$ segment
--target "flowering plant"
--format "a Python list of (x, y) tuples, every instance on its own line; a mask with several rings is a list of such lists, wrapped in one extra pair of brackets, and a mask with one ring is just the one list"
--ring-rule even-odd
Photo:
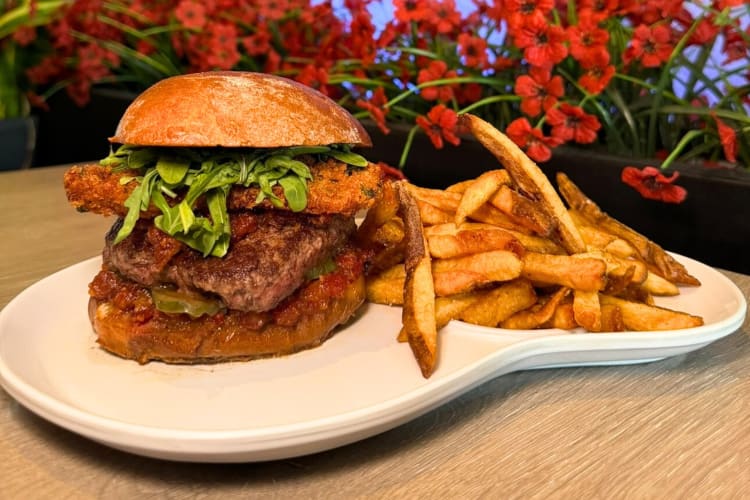
[[(346, 0), (335, 9), (330, 1), (286, 0), (233, 1), (161, 0), (76, 0), (67, 9), (64, 17), (46, 26), (39, 35), (55, 49), (26, 75), (42, 97), (63, 83), (75, 101), (85, 103), (92, 83), (115, 82), (140, 90), (162, 78), (185, 72), (227, 69), (263, 71), (288, 76), (322, 91), (362, 118), (370, 118), (386, 133), (398, 122), (411, 127), (400, 163), (404, 164), (415, 133), (426, 133), (437, 148), (460, 143), (457, 115), (468, 111), (479, 115), (503, 130), (537, 162), (548, 161), (553, 149), (564, 144), (584, 145), (634, 157), (653, 159), (662, 169), (623, 170), (623, 180), (647, 197), (671, 201), (684, 200), (684, 191), (672, 184), (676, 177), (661, 174), (677, 160), (697, 160), (713, 166), (750, 166), (750, 8), (741, 0), (576, 0), (473, 0), (457, 7), (455, 0)], [(377, 24), (378, 16), (389, 20)]]
[(65, 0), (41, 0), (34, 2), (27, 0), (0, 0), (0, 119), (21, 117), (29, 114), (29, 104), (24, 90), (26, 81), (25, 70), (38, 63), (38, 54), (33, 51), (24, 50), (34, 39), (34, 27), (47, 24), (59, 13)]

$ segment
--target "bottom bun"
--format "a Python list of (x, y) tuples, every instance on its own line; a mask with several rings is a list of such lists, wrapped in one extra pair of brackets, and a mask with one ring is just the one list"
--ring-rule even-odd
[(365, 300), (365, 279), (361, 274), (338, 285), (336, 295), (315, 298), (315, 303), (305, 302), (305, 288), (292, 299), (291, 306), (298, 309), (294, 324), (270, 319), (260, 321), (257, 314), (229, 311), (212, 316), (191, 317), (185, 314), (167, 314), (152, 310), (144, 317), (143, 308), (123, 306), (118, 297), (104, 298), (92, 296), (89, 303), (89, 315), (101, 347), (116, 355), (143, 363), (153, 360), (179, 364), (236, 361), (290, 354), (320, 345), (333, 334), (337, 326), (349, 320)]

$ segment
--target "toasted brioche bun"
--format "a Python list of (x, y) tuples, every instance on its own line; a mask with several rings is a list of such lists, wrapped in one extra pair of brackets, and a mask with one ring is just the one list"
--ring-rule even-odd
[(330, 298), (326, 306), (318, 309), (309, 309), (295, 325), (270, 323), (257, 330), (247, 328), (241, 311), (228, 311), (220, 320), (207, 316), (192, 318), (186, 315), (158, 314), (146, 322), (139, 319), (137, 312), (130, 308), (122, 308), (117, 300), (101, 300), (91, 296), (89, 303), (89, 316), (100, 346), (110, 352), (127, 359), (132, 359), (142, 364), (154, 360), (177, 364), (212, 363), (247, 360), (266, 357), (282, 356), (320, 345), (334, 333), (336, 327), (350, 319), (365, 300), (365, 277), (361, 275), (346, 285), (342, 293)]
[(126, 110), (110, 142), (146, 146), (195, 147), (247, 147), (264, 148), (307, 145), (348, 144), (371, 147), (370, 137), (360, 123), (335, 102), (314, 89), (282, 77), (250, 72), (208, 72), (176, 76), (160, 81), (139, 95)]

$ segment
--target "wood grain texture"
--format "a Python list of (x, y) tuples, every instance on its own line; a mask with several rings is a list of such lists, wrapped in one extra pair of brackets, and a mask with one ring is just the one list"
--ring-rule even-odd
[[(415, 420), (386, 433), (349, 446), (302, 458), (257, 464), (215, 465), (173, 463), (132, 456), (100, 445), (59, 428), (29, 413), (0, 389), (0, 498), (253, 498), (435, 498), (748, 498), (750, 482), (750, 328), (747, 323), (737, 332), (693, 353), (647, 364), (614, 367), (537, 370), (504, 375)], [(59, 269), (99, 253), (109, 220), (69, 209), (61, 187), (61, 167), (0, 174), (0, 307), (31, 283)], [(748, 295), (750, 277), (728, 272), (728, 276)]]

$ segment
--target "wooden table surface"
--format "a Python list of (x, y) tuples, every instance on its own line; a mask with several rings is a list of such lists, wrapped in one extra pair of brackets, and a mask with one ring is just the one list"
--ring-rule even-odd
[[(388, 432), (351, 445), (310, 456), (267, 463), (243, 464), (195, 464), (160, 461), (113, 450), (50, 424), (22, 407), (0, 388), (0, 498), (250, 498), (255, 496), (330, 498), (380, 497), (528, 498), (750, 498), (750, 330), (747, 321), (740, 330), (698, 351), (648, 364), (537, 370), (506, 374), (417, 419)], [(103, 235), (111, 221), (99, 216), (78, 213), (68, 207), (61, 184), (63, 168), (57, 167), (0, 174), (0, 308), (26, 287), (53, 272), (101, 252)], [(726, 273), (749, 296), (750, 276)]]

